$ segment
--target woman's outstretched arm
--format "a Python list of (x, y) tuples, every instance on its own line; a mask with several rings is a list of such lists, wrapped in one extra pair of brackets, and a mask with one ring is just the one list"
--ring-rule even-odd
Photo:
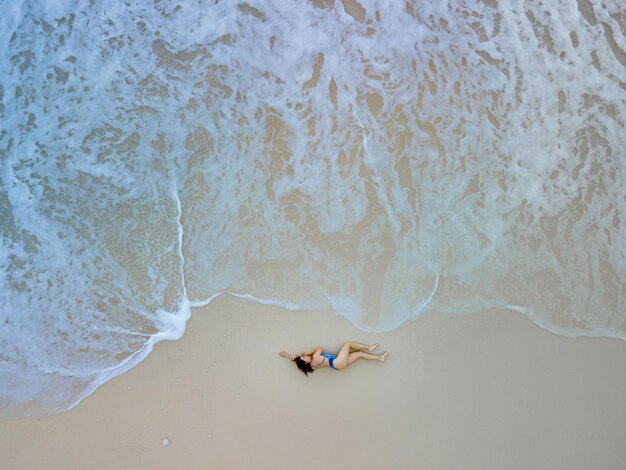
[(318, 346), (316, 347), (310, 351), (300, 353), (303, 355), (313, 356), (319, 350), (320, 354), (322, 350), (322, 348)]
[(298, 356), (291, 354), (290, 354), (285, 351), (281, 351), (279, 354), (280, 357), (287, 358), (291, 360), (295, 359)]

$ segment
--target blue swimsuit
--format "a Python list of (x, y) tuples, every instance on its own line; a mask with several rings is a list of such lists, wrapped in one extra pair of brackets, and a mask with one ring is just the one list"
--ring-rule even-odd
[(317, 368), (321, 367), (325, 360), (328, 358), (330, 367), (335, 370), (339, 370), (335, 368), (333, 364), (337, 356), (329, 354), (323, 353), (320, 355), (324, 357), (324, 358), (322, 362), (319, 366), (315, 367)]

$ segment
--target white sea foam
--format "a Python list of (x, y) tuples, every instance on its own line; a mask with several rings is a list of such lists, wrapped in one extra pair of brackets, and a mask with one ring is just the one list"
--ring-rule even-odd
[(0, 267), (0, 399), (10, 414), (12, 404), (44, 401), (49, 410), (65, 409), (107, 380), (140, 362), (158, 341), (181, 337), (191, 306), (204, 305), (224, 293), (293, 310), (330, 307), (365, 331), (385, 331), (417, 318), (426, 307), (456, 314), (497, 307), (522, 313), (546, 329), (561, 334), (626, 338), (624, 217), (625, 147), (624, 16), (618, 2), (455, 2), (451, 3), (350, 1), (147, 2), (27, 1), (11, 1), (0, 19)]

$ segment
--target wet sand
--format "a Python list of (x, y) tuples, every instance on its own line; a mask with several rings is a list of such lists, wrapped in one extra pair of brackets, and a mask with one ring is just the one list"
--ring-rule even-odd
[[(626, 458), (626, 400), (622, 399), (626, 385), (626, 343), (618, 340), (558, 337), (537, 327), (520, 315), (496, 311), (458, 317), (428, 312), (418, 320), (386, 334), (365, 334), (331, 313), (290, 312), (231, 298), (220, 298), (204, 309), (195, 309), (183, 340), (159, 344), (141, 365), (106, 384), (71, 411), (53, 416), (0, 422), (2, 469), (130, 468), (170, 469), (310, 469), (320, 468), (399, 469), (622, 469)], [(291, 364), (276, 354), (283, 349), (296, 353), (319, 344), (330, 352), (346, 341), (377, 342), (390, 353), (386, 363), (361, 361), (346, 371), (319, 370), (307, 379)]]

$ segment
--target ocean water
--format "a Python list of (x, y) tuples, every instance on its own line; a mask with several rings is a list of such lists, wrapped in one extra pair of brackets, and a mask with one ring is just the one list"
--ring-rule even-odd
[(446, 313), (468, 314), (490, 307), (517, 311), (555, 334), (626, 338), (626, 131), (626, 10), (620, 1), (340, 1), (191, 1), (11, 0), (4, 3), (0, 23), (0, 400), (1, 415), (55, 412), (71, 407), (107, 380), (139, 363), (159, 340), (181, 338), (191, 309), (225, 292), (294, 309), (331, 308), (365, 332), (395, 329), (430, 308)]

